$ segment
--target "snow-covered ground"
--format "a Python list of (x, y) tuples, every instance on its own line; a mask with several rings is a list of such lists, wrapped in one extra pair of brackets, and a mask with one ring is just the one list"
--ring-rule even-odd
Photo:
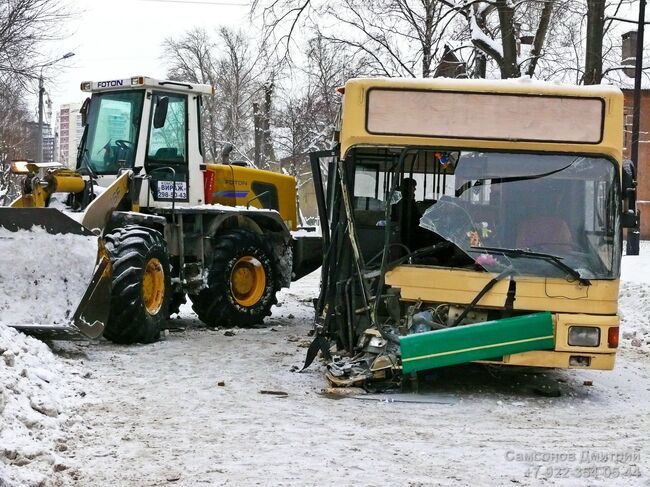
[[(284, 293), (266, 328), (225, 330), (200, 328), (187, 307), (177, 329), (162, 342), (145, 346), (118, 346), (105, 342), (54, 342), (55, 356), (37, 342), (0, 327), (0, 347), (26, 348), (9, 368), (0, 359), (0, 380), (20, 388), (17, 395), (5, 386), (0, 405), (0, 485), (156, 486), (273, 485), (569, 485), (650, 485), (650, 244), (643, 242), (641, 257), (625, 257), (621, 292), (622, 334), (616, 369), (611, 372), (566, 370), (558, 371), (486, 368), (472, 364), (447, 369), (437, 375), (419, 395), (403, 394), (350, 398), (322, 393), (327, 385), (319, 364), (300, 374), (312, 321), (311, 299), (317, 292), (318, 276), (312, 273)], [(7, 445), (8, 438), (21, 448), (43, 452), (23, 464)], [(33, 412), (32, 396), (49, 403), (56, 416)], [(40, 421), (31, 430), (23, 419), (32, 414)], [(37, 371), (49, 371), (44, 380)]]
[(68, 448), (68, 443), (82, 428), (82, 419), (78, 412), (82, 405), (79, 400), (79, 386), (80, 376), (86, 373), (79, 362), (56, 357), (44, 343), (0, 324), (0, 486), (25, 485), (35, 486), (70, 485), (66, 480), (71, 463), (65, 452)]

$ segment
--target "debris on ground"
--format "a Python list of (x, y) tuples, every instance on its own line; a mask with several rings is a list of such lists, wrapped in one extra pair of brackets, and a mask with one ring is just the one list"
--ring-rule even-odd
[(267, 390), (259, 390), (260, 394), (267, 395), (280, 396), (284, 396), (284, 397), (288, 396), (288, 393), (283, 391)]
[(367, 393), (363, 388), (355, 387), (328, 387), (321, 390), (320, 394), (327, 397), (341, 398), (365, 394)]

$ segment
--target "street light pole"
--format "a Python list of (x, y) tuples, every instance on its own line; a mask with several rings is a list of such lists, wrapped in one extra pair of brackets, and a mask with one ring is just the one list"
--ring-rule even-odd
[(42, 163), (43, 161), (43, 107), (44, 85), (42, 69), (39, 78), (39, 85), (38, 89), (39, 93), (38, 112), (38, 124), (37, 147), (37, 161), (35, 162)]
[[(639, 10), (636, 51), (635, 68), (635, 82), (633, 100), (633, 119), (631, 149), (631, 158), (638, 174), (640, 164), (639, 157), (639, 141), (640, 125), (641, 103), (641, 87), (643, 63), (644, 30), (645, 24), (645, 12), (646, 0), (640, 0), (639, 5)], [(638, 228), (628, 230), (626, 252), (629, 255), (639, 255), (639, 246), (640, 232)]]
[(37, 158), (36, 162), (41, 163), (43, 162), (43, 101), (45, 89), (44, 87), (43, 70), (44, 68), (52, 65), (62, 60), (67, 59), (75, 55), (73, 52), (69, 52), (59, 58), (44, 64), (41, 67), (39, 78), (39, 82), (38, 91), (39, 95), (38, 104), (38, 123), (37, 146)]

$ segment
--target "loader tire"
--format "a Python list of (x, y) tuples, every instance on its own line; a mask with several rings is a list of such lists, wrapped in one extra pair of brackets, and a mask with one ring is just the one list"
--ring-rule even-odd
[(158, 340), (163, 326), (167, 318), (171, 293), (170, 266), (166, 243), (159, 231), (135, 225), (130, 225), (114, 230), (106, 236), (106, 247), (110, 255), (113, 266), (113, 270), (110, 315), (104, 331), (104, 337), (113, 342), (122, 344), (141, 343), (151, 343)]
[(279, 272), (271, 249), (259, 235), (247, 230), (237, 229), (216, 238), (212, 263), (208, 276), (208, 287), (197, 294), (190, 295), (194, 311), (202, 322), (209, 326), (239, 326), (244, 327), (262, 323), (265, 317), (271, 315), (271, 307), (277, 303), (276, 294), (279, 287)]

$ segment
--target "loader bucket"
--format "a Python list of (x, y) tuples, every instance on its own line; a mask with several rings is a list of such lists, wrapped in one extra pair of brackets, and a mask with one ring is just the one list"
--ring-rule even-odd
[(103, 241), (68, 215), (54, 208), (0, 208), (0, 324), (35, 332), (48, 332), (76, 334), (80, 332), (89, 337), (96, 338), (101, 334), (108, 317), (111, 281), (111, 264), (103, 248)]
[(292, 256), (293, 260), (292, 267), (292, 281), (295, 281), (309, 274), (317, 269), (322, 265), (323, 255), (323, 241), (322, 237), (314, 232), (302, 234), (296, 232), (293, 236), (292, 241)]

